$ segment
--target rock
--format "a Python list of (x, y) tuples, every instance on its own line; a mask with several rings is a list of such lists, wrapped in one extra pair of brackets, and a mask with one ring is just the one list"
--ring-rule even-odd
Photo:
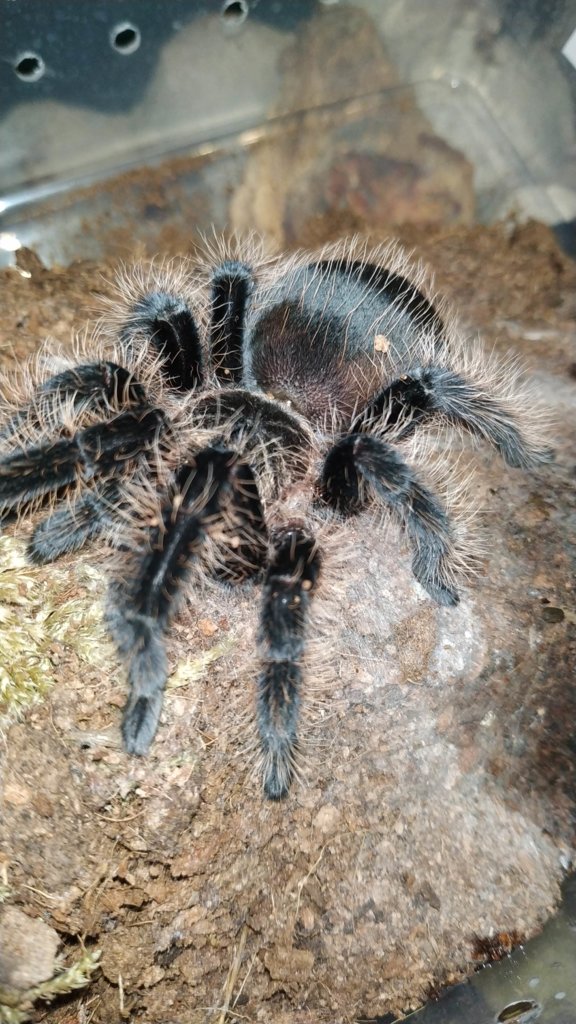
[(32, 918), (15, 907), (9, 906), (4, 908), (0, 916), (0, 986), (24, 991), (51, 978), (55, 972), (55, 959), (60, 940), (56, 931), (39, 919)]

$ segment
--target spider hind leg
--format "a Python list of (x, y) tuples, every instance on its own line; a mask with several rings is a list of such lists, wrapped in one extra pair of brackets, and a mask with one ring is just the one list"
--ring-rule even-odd
[(63, 402), (69, 402), (76, 414), (86, 410), (104, 413), (145, 404), (146, 397), (145, 389), (127, 369), (111, 361), (98, 361), (68, 368), (50, 377), (37, 386), (28, 404), (16, 410), (9, 419), (0, 429), (0, 441), (6, 441), (22, 430), (27, 434), (30, 430), (42, 431), (44, 419), (57, 422), (59, 408)]
[(199, 332), (193, 315), (185, 301), (176, 295), (160, 290), (151, 290), (140, 296), (131, 306), (129, 314), (120, 332), (121, 343), (128, 349), (136, 350), (138, 341), (150, 346), (159, 355), (161, 362), (161, 372), (170, 388), (181, 391), (189, 391), (203, 382), (202, 353)]
[(260, 636), (262, 651), (263, 668), (258, 681), (258, 726), (263, 757), (264, 792), (270, 800), (279, 800), (286, 796), (294, 773), (302, 675), (301, 663), (310, 601), (319, 576), (321, 561), (316, 543), (300, 530), (290, 530), (284, 533), (276, 547), (265, 577), (261, 615)]
[(212, 277), (212, 318), (210, 332), (210, 341), (211, 353), (217, 379), (224, 384), (239, 383), (242, 377), (242, 355), (246, 312), (253, 286), (252, 271), (247, 264), (234, 260), (226, 260), (214, 269)]
[(552, 450), (545, 446), (536, 446), (525, 436), (512, 411), (505, 402), (485, 392), (484, 388), (462, 374), (441, 366), (429, 366), (418, 372), (418, 380), (421, 388), (426, 394), (431, 409), (443, 416), (451, 423), (462, 426), (473, 434), (486, 438), (497, 450), (505, 462), (513, 468), (531, 469), (551, 460), (553, 456)]

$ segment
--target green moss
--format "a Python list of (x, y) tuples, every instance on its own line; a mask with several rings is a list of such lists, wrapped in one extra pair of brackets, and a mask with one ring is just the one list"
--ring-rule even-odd
[(234, 643), (230, 637), (226, 637), (220, 642), (201, 654), (196, 658), (180, 662), (168, 681), (167, 688), (174, 689), (187, 686), (192, 682), (200, 681), (207, 676), (209, 667), (233, 649)]
[(10, 537), (1, 537), (0, 542), (0, 732), (43, 696), (54, 683), (57, 675), (53, 645), (59, 644), (71, 649), (83, 660), (92, 664), (103, 664), (110, 656), (110, 647), (103, 628), (99, 598), (102, 584), (101, 574), (85, 566), (78, 566), (76, 575), (87, 590), (81, 597), (70, 597), (70, 568), (53, 568), (48, 578), (45, 570), (27, 564), (24, 544)]
[(30, 1019), (29, 1014), (17, 1009), (0, 1004), (0, 1024), (23, 1024)]

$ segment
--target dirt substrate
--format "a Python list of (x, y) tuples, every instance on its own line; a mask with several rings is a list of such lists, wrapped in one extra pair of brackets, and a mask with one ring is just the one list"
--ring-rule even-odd
[[(48, 569), (24, 565), (23, 547), (7, 528), (0, 538), (0, 594), (7, 691), (25, 710), (4, 734), (0, 854), (4, 923), (0, 976), (5, 1002), (54, 973), (53, 928), (60, 937), (68, 965), (88, 951), (101, 950), (101, 965), (88, 989), (66, 1003), (33, 1011), (37, 1020), (193, 1024), (238, 1020), (298, 1024), (347, 1021), (415, 1008), (430, 989), (472, 971), (483, 939), (499, 931), (523, 942), (552, 914), (574, 838), (576, 696), (573, 685), (576, 621), (572, 584), (576, 502), (573, 488), (575, 379), (574, 268), (561, 256), (546, 228), (505, 225), (489, 229), (411, 230), (404, 239), (435, 269), (437, 285), (455, 302), (467, 330), (481, 332), (489, 346), (523, 353), (555, 418), (557, 460), (534, 476), (507, 469), (487, 448), (463, 455), (477, 467), (472, 490), (483, 510), (485, 553), (480, 574), (455, 609), (438, 609), (410, 576), (410, 555), (400, 536), (365, 518), (334, 529), (331, 546), (356, 552), (319, 593), (311, 646), (319, 644), (322, 672), (307, 681), (306, 780), (279, 806), (264, 802), (247, 753), (256, 663), (257, 596), (253, 591), (229, 594), (214, 586), (194, 596), (174, 627), (169, 650), (173, 671), (162, 724), (150, 757), (134, 760), (121, 751), (118, 730), (126, 680), (99, 622), (105, 583), (99, 546)], [(0, 340), (4, 365), (19, 361), (48, 334), (66, 342), (85, 319), (93, 292), (107, 292), (110, 269), (77, 263), (67, 270), (44, 270), (28, 254), (25, 277), (13, 269), (3, 273)], [(309, 243), (334, 231), (321, 221), (309, 228)], [(45, 933), (30, 925), (15, 910), (46, 923)], [(43, 699), (25, 709), (36, 687)]]

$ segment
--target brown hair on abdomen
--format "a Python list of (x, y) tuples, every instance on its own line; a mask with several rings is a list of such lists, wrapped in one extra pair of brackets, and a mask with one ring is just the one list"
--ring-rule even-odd
[(328, 415), (346, 420), (382, 388), (389, 374), (389, 360), (384, 352), (375, 352), (375, 358), (358, 349), (358, 344), (347, 338), (351, 323), (338, 316), (311, 314), (295, 303), (284, 301), (259, 317), (251, 341), (251, 376), (263, 391), (279, 400), (290, 401), (297, 410), (314, 422), (323, 422)]

